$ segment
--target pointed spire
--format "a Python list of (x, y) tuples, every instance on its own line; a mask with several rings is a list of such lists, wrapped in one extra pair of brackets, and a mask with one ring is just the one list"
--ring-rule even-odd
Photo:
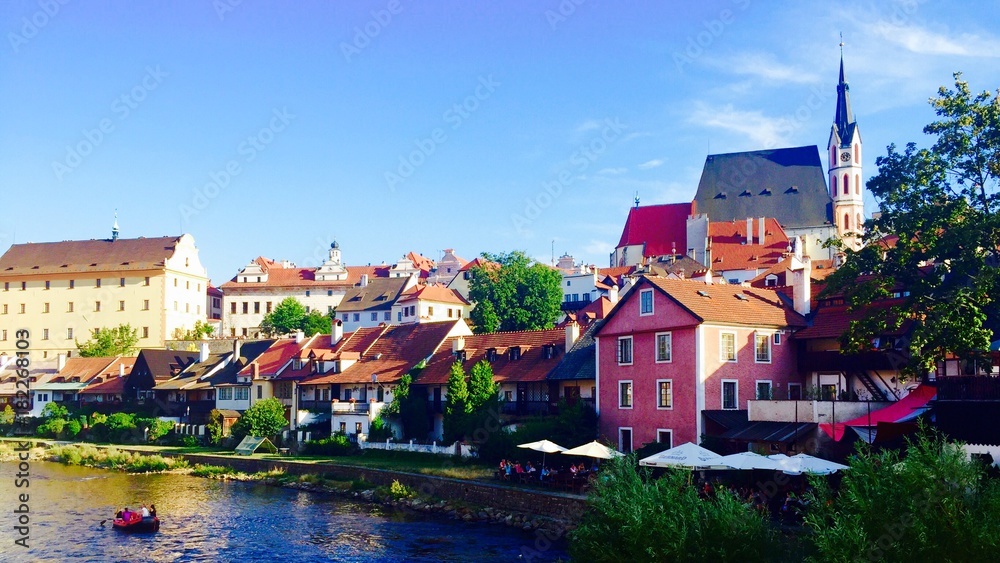
[(635, 208), (638, 208), (640, 204), (640, 200), (638, 192), (636, 190), (634, 200)]
[(837, 88), (837, 100), (834, 126), (842, 145), (849, 145), (852, 143), (855, 121), (850, 102), (849, 89), (845, 76), (843, 57), (843, 50), (844, 44), (842, 40), (840, 44), (841, 54), (839, 81)]
[(112, 231), (112, 241), (118, 240), (120, 231), (117, 219), (117, 209), (115, 209), (115, 218)]

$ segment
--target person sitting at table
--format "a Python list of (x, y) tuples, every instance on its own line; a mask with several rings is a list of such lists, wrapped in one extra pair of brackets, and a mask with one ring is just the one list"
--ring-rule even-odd
[(519, 475), (521, 474), (525, 471), (519, 461), (515, 461), (515, 472)]
[(536, 472), (536, 468), (534, 467), (530, 461), (528, 461), (525, 468), (525, 472), (530, 476), (532, 476)]
[(507, 462), (504, 469), (504, 478), (509, 481), (510, 479), (513, 468), (511, 464)]
[(540, 480), (545, 481), (550, 477), (550, 473), (551, 473), (548, 466), (543, 466), (543, 467), (540, 473)]
[(577, 469), (577, 473), (579, 474), (583, 474), (587, 472), (587, 471), (583, 462), (580, 462)]
[(575, 465), (571, 464), (569, 470), (571, 474), (575, 476), (577, 473), (577, 468)]

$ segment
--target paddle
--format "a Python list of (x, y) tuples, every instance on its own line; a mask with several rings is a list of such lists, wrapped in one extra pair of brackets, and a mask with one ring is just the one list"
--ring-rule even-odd
[(104, 527), (105, 523), (106, 523), (107, 519), (100, 521), (100, 526), (103, 527)]

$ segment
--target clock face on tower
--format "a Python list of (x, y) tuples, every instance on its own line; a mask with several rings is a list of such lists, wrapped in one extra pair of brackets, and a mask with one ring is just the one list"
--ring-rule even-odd
[(843, 162), (849, 162), (851, 158), (851, 156), (849, 152), (845, 152), (841, 154), (840, 159)]

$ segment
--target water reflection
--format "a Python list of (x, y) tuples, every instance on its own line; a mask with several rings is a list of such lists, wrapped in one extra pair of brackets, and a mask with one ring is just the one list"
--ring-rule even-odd
[[(233, 483), (176, 475), (131, 475), (46, 463), (32, 463), (30, 489), (31, 531), (29, 552), (13, 547), (15, 518), (10, 508), (20, 490), (14, 488), (15, 464), (0, 464), (0, 542), (0, 561), (180, 561), (281, 561), (285, 563), (328, 561), (517, 561), (523, 546), (532, 546), (534, 537), (504, 527), (462, 523), (419, 514), (405, 513), (331, 496), (275, 488), (249, 483)], [(141, 503), (156, 504), (162, 521), (160, 532), (154, 535), (122, 534), (99, 524), (123, 506), (138, 507)], [(566, 554), (551, 552), (550, 561)]]

